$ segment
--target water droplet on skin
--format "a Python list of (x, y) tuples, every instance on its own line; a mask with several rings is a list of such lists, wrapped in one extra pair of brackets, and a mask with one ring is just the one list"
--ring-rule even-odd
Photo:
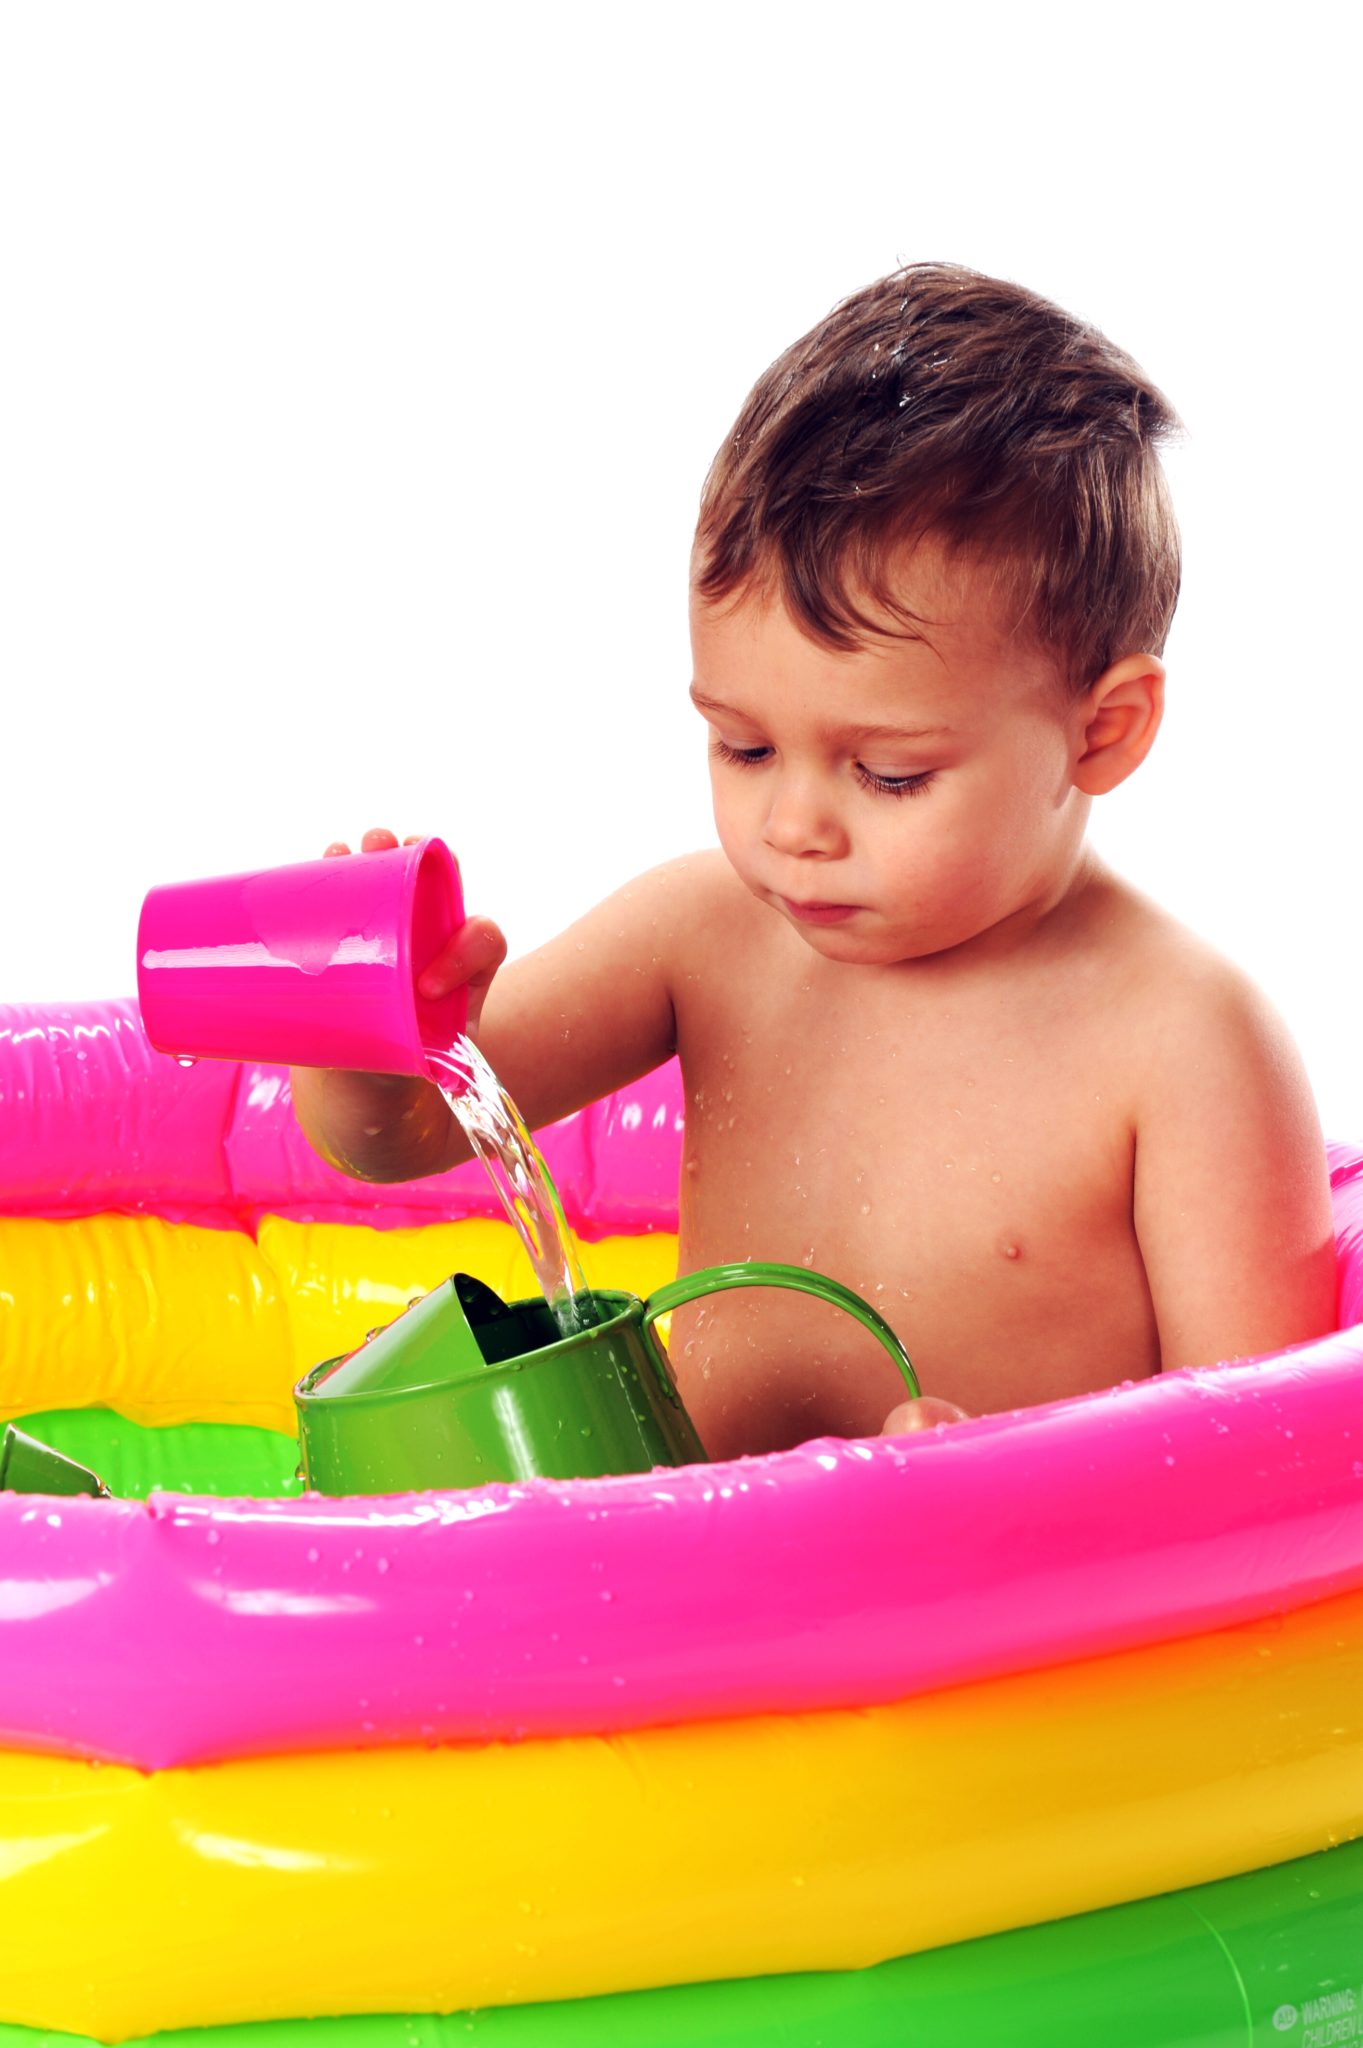
[(860, 1205), (861, 1215), (869, 1215), (872, 1211), (872, 1206), (869, 1201), (865, 1201)]
[(991, 1174), (991, 1181), (996, 1184), (1000, 1183), (1002, 1177), (1000, 1173), (997, 1171)]

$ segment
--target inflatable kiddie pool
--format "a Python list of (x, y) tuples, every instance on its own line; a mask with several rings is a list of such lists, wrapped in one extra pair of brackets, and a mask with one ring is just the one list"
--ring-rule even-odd
[[(766, 2042), (792, 2048), (1279, 2043), (1298, 2048), (1363, 2038), (1363, 1484), (1363, 1155), (1334, 1152), (1342, 1332), (1288, 1355), (1175, 1376), (897, 1442), (816, 1441), (786, 1455), (617, 1479), (341, 1501), (297, 1495), (291, 1385), (458, 1266), (515, 1295), (531, 1285), (476, 1169), (396, 1190), (365, 1190), (322, 1167), (297, 1135), (278, 1070), (178, 1065), (149, 1051), (132, 1003), (0, 1011), (0, 1413), (103, 1473), (121, 1499), (0, 1496), (0, 2048), (89, 2036), (349, 2048)], [(551, 1130), (545, 1147), (597, 1285), (646, 1292), (673, 1271), (680, 1091), (669, 1069)]]

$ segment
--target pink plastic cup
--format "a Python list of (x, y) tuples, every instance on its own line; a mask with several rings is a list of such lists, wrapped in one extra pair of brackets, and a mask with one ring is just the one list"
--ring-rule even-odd
[(466, 990), (433, 1004), (417, 996), (416, 980), (465, 920), (458, 864), (440, 838), (429, 838), (394, 850), (321, 859), (260, 872), (161, 886), (149, 891), (142, 908), (138, 936), (138, 990), (144, 1026), (154, 1047), (182, 1058), (210, 1058), (432, 1076), (451, 1086), (448, 1067), (433, 1068), (430, 1055), (448, 1051), (467, 1023)]

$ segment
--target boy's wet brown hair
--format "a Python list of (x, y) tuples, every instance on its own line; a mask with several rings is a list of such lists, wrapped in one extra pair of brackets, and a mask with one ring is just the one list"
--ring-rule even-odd
[(1181, 579), (1179, 536), (1157, 450), (1180, 426), (1167, 401), (1133, 361), (1092, 327), (1020, 286), (953, 265), (923, 262), (906, 267), (851, 296), (772, 364), (752, 390), (705, 483), (693, 557), (692, 588), (707, 603), (750, 594), (780, 598), (803, 631), (832, 649), (853, 650), (875, 634), (914, 633), (924, 622), (896, 595), (896, 571), (920, 540), (938, 543), (948, 556), (989, 570), (1013, 631), (1054, 656), (1069, 689), (1080, 693), (1123, 655), (1163, 651)]

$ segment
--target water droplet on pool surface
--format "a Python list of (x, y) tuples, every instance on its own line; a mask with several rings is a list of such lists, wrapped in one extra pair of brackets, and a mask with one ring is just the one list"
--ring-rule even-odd
[(376, 1561), (376, 1570), (382, 1574), (387, 1572), (389, 1568), (389, 1561), (386, 1556), (380, 1556)]

